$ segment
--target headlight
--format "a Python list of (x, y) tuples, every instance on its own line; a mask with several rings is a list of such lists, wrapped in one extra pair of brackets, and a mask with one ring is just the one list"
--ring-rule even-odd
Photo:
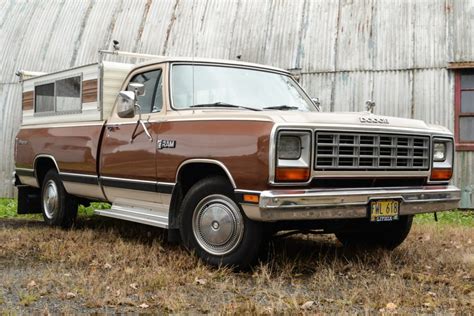
[(278, 134), (276, 141), (276, 160), (274, 178), (275, 182), (288, 182), (301, 183), (309, 181), (311, 170), (310, 171), (311, 149), (311, 132), (304, 130), (281, 130)]
[(433, 157), (433, 162), (431, 172), (430, 180), (435, 181), (447, 181), (451, 179), (452, 175), (454, 156), (454, 148), (452, 139), (438, 137), (433, 139), (432, 147)]
[(434, 142), (433, 147), (433, 160), (437, 162), (441, 162), (446, 160), (446, 143), (444, 142)]
[(301, 139), (299, 136), (287, 135), (280, 135), (278, 142), (278, 159), (284, 159), (295, 160), (301, 158), (301, 152), (302, 148), (301, 143)]

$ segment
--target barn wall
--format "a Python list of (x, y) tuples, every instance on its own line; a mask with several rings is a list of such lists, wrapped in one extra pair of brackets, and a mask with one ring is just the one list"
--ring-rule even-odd
[[(109, 48), (112, 38), (120, 41), (122, 50), (164, 55), (192, 55), (194, 49), (195, 56), (234, 59), (238, 54), (245, 61), (269, 64), (301, 73), (301, 82), (313, 96), (319, 97), (325, 110), (362, 110), (366, 99), (373, 99), (377, 104), (376, 113), (421, 119), (453, 128), (454, 74), (446, 68), (448, 61), (474, 61), (473, 24), (474, 0), (257, 0), (66, 0), (0, 0), (0, 148), (2, 155), (0, 162), (0, 196), (12, 196), (11, 174), (13, 170), (14, 137), (20, 123), (20, 88), (14, 72), (19, 69), (49, 72), (96, 61), (98, 49)], [(472, 153), (459, 152), (456, 157), (458, 170), (473, 170), (474, 158)], [(472, 172), (456, 172), (456, 183), (464, 187), (474, 184)]]

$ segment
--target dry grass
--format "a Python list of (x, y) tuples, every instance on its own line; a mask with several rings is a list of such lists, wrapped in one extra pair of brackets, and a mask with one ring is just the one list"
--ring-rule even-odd
[(474, 227), (459, 227), (447, 225), (419, 224), (415, 226), (406, 242), (393, 252), (377, 251), (353, 253), (344, 251), (332, 236), (301, 236), (276, 240), (267, 260), (252, 271), (234, 272), (227, 269), (213, 269), (205, 266), (178, 246), (164, 242), (164, 231), (145, 226), (94, 217), (80, 219), (78, 227), (69, 231), (48, 228), (40, 222), (29, 220), (0, 220), (0, 310), (7, 312), (124, 312), (128, 311), (155, 312), (288, 313), (333, 313), (337, 312), (360, 313), (374, 312), (421, 313), (471, 313), (474, 309)]

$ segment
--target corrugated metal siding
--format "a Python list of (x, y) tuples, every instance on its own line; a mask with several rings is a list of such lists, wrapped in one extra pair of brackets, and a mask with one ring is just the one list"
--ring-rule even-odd
[[(311, 96), (319, 97), (325, 110), (362, 110), (367, 99), (377, 102), (376, 113), (423, 119), (430, 123), (438, 123), (453, 128), (453, 73), (445, 68), (449, 61), (474, 61), (473, 24), (474, 0), (293, 0), (92, 0), (74, 1), (38, 0), (0, 0), (0, 93), (0, 111), (1, 115), (0, 138), (3, 158), (0, 163), (0, 196), (11, 195), (10, 175), (13, 169), (13, 140), (20, 118), (20, 89), (14, 74), (18, 68), (49, 72), (97, 61), (97, 50), (109, 47), (112, 39), (119, 39), (122, 50), (168, 55), (192, 55), (194, 45), (196, 56), (234, 59), (239, 55), (245, 61), (269, 64), (301, 72), (301, 82)], [(472, 170), (474, 156), (470, 153), (458, 153), (458, 166)], [(461, 186), (474, 183), (469, 173), (456, 173), (456, 179)]]
[(414, 107), (413, 118), (421, 119), (431, 124), (436, 124), (445, 126), (452, 130), (454, 129), (454, 76), (450, 75), (449, 71), (445, 69), (427, 69), (414, 72), (413, 87)]
[(450, 61), (472, 61), (474, 53), (474, 40), (473, 36), (474, 32), (474, 26), (473, 22), (474, 18), (474, 1), (470, 0), (449, 0), (447, 3), (446, 10), (449, 14), (450, 19), (449, 28), (449, 33)]

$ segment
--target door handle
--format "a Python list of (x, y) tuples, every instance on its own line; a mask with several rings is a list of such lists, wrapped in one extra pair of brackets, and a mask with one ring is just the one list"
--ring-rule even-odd
[(118, 130), (119, 128), (119, 126), (117, 125), (107, 125), (107, 130), (110, 131)]

